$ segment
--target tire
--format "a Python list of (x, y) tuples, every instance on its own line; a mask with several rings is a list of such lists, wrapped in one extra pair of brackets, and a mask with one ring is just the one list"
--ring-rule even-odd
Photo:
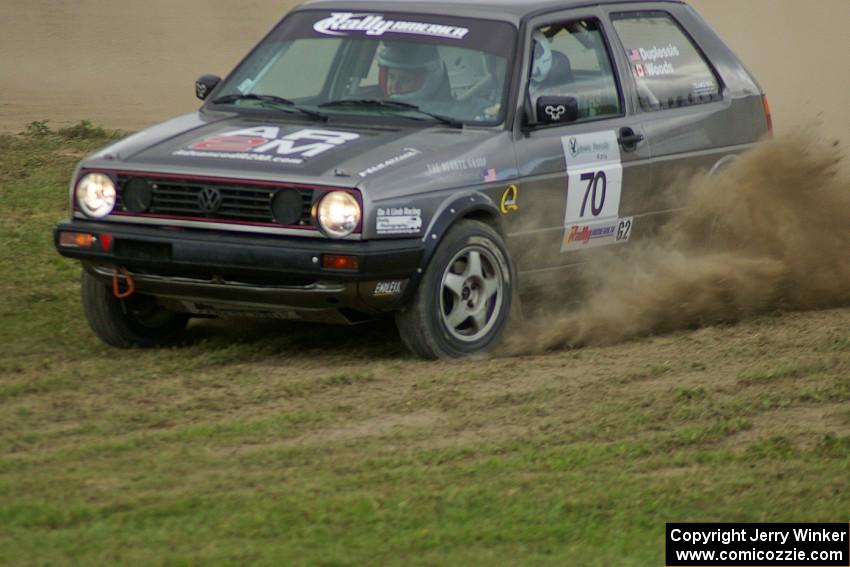
[(111, 346), (122, 348), (149, 348), (170, 345), (178, 341), (189, 320), (187, 315), (169, 311), (159, 306), (153, 297), (137, 294), (123, 300), (114, 297), (112, 289), (84, 270), (82, 274), (81, 289), (83, 307), (86, 318), (93, 332), (105, 343)]
[(489, 353), (498, 344), (510, 314), (514, 291), (514, 276), (507, 250), (501, 237), (493, 228), (479, 221), (463, 220), (451, 228), (437, 248), (435, 254), (410, 302), (405, 309), (396, 314), (396, 323), (403, 342), (414, 353), (424, 359), (454, 359)]

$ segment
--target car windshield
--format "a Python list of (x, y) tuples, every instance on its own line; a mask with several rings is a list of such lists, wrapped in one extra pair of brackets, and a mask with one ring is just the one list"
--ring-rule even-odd
[[(502, 122), (506, 105), (507, 87), (516, 40), (516, 29), (507, 23), (444, 16), (389, 13), (360, 13), (317, 11), (301, 11), (288, 16), (228, 78), (217, 93), (214, 103), (240, 107), (276, 108), (256, 96), (284, 99), (303, 109), (318, 110), (325, 114), (360, 114), (390, 116), (427, 121), (451, 119), (470, 124), (493, 125)], [(287, 111), (285, 107), (278, 105), (276, 110)]]

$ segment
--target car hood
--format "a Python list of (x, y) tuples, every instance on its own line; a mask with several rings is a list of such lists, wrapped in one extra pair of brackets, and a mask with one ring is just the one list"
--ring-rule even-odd
[(376, 200), (425, 191), (476, 184), (496, 177), (506, 179), (516, 175), (516, 164), (507, 132), (475, 128), (455, 129), (436, 124), (424, 127), (420, 124), (383, 126), (330, 122), (284, 121), (225, 113), (204, 112), (186, 115), (138, 133), (102, 150), (84, 162), (82, 167), (141, 172), (274, 181), (361, 189)]

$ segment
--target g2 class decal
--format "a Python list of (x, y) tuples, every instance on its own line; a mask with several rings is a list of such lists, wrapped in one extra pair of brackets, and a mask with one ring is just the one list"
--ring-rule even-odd
[(314, 157), (359, 138), (358, 133), (313, 129), (304, 129), (281, 136), (281, 128), (276, 126), (261, 126), (253, 128), (243, 129), (217, 134), (195, 142), (186, 149), (176, 151), (173, 155), (180, 156), (244, 160), (299, 165)]
[(316, 22), (313, 27), (315, 31), (326, 35), (343, 36), (362, 33), (368, 36), (382, 36), (388, 33), (397, 34), (425, 36), (443, 39), (461, 40), (470, 32), (467, 28), (435, 23), (386, 20), (382, 14), (359, 14), (348, 12), (335, 12), (329, 17)]
[(623, 171), (617, 134), (613, 131), (605, 131), (562, 138), (567, 170), (567, 194), (565, 218), (565, 230), (561, 250), (565, 252), (629, 241), (633, 219), (619, 219), (619, 211)]

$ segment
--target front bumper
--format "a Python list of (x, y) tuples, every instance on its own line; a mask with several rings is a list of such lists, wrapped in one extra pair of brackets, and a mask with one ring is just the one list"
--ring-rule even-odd
[[(419, 239), (362, 242), (301, 239), (293, 237), (241, 235), (167, 227), (151, 227), (74, 219), (61, 222), (54, 228), (54, 243), (60, 255), (82, 261), (88, 271), (105, 282), (110, 281), (119, 266), (131, 272), (137, 292), (158, 297), (175, 309), (202, 315), (247, 315), (336, 321), (341, 312), (347, 323), (361, 315), (372, 315), (398, 308), (408, 280), (420, 266), (424, 247)], [(358, 269), (350, 271), (322, 268), (325, 255), (343, 255), (357, 258)], [(94, 235), (94, 243), (87, 248), (60, 245), (60, 236), (64, 231)]]

